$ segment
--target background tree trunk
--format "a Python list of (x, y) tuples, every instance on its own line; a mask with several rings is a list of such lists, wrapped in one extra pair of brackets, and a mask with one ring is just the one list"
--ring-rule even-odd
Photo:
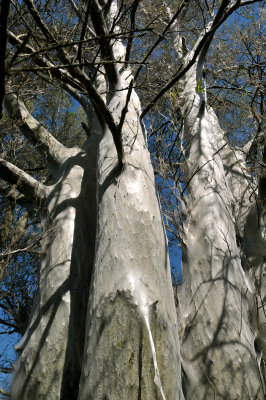
[[(184, 123), (184, 137), (189, 146), (189, 157), (184, 166), (187, 192), (186, 203), (186, 224), (182, 259), (183, 283), (181, 294), (181, 302), (185, 320), (185, 328), (182, 341), (182, 363), (186, 376), (186, 399), (238, 399), (263, 398), (261, 375), (254, 346), (256, 337), (252, 319), (255, 311), (254, 304), (254, 286), (242, 267), (241, 256), (236, 240), (236, 224), (247, 214), (245, 204), (236, 211), (238, 222), (234, 213), (234, 205), (235, 199), (230, 189), (232, 185), (240, 207), (241, 194), (230, 177), (230, 171), (225, 171), (222, 158), (224, 148), (229, 145), (224, 139), (213, 111), (206, 106), (204, 93), (198, 91), (199, 72), (200, 67), (196, 66), (190, 70), (183, 82), (185, 96), (183, 101)], [(240, 189), (243, 190), (248, 187), (249, 181)]]

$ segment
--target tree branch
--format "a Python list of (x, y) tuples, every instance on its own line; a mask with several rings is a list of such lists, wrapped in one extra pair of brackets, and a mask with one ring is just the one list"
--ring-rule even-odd
[[(36, 23), (50, 44), (54, 44), (57, 43), (57, 40), (42, 19), (39, 13), (32, 0), (25, 0), (25, 2), (30, 12)], [(67, 65), (71, 65), (72, 61), (69, 55), (65, 50), (64, 47), (58, 47), (57, 49), (57, 53), (58, 57), (63, 63)]]
[[(187, 49), (185, 43), (185, 39), (184, 37), (180, 35), (181, 30), (180, 27), (180, 18), (174, 20), (173, 27), (175, 31), (175, 35), (173, 30), (171, 33), (171, 36), (173, 40), (173, 46), (178, 60), (182, 60), (186, 53), (187, 53)], [(186, 14), (188, 7), (185, 7), (186, 3), (189, 1), (185, 1), (181, 10), (179, 11), (182, 11), (183, 16)], [(170, 20), (171, 21), (173, 17), (170, 8), (166, 6), (166, 9), (169, 16)]]
[[(229, 0), (223, 0), (218, 12), (219, 14), (219, 19), (216, 14), (213, 22), (209, 23), (210, 27), (202, 36), (200, 36), (196, 44), (190, 53), (186, 56), (187, 65), (183, 67), (182, 65), (174, 76), (161, 90), (151, 101), (144, 109), (142, 113), (140, 118), (142, 119), (152, 108), (163, 95), (182, 78), (186, 73), (195, 63), (197, 61), (199, 62), (198, 56), (200, 56), (200, 60), (201, 64), (202, 64), (207, 53), (209, 46), (214, 35), (217, 30), (222, 24), (239, 6), (240, 0), (237, 0), (235, 4), (222, 16), (222, 12), (224, 12), (225, 3), (229, 3)], [(213, 24), (215, 20), (217, 23)], [(201, 54), (202, 50), (204, 52)]]
[(82, 41), (84, 40), (88, 24), (89, 14), (90, 14), (91, 0), (88, 1), (87, 9), (85, 15), (84, 21), (82, 27), (80, 37), (80, 42), (78, 48), (77, 58), (80, 63), (82, 63)]
[(7, 397), (11, 397), (11, 394), (8, 392), (7, 392), (4, 390), (0, 388), (0, 394), (1, 394)]
[[(164, 30), (157, 40), (150, 49), (142, 61), (142, 64), (144, 64), (148, 58), (163, 39), (165, 35), (168, 31), (171, 26), (175, 21), (176, 20), (183, 9), (188, 0), (184, 0), (180, 7), (172, 17)], [(143, 66), (144, 65), (141, 65), (138, 69), (135, 74), (135, 80), (136, 80)]]
[(111, 85), (115, 85), (119, 80), (119, 74), (117, 70), (117, 67), (115, 63), (105, 63), (104, 61), (115, 61), (112, 48), (111, 47), (109, 39), (104, 38), (108, 35), (108, 30), (99, 4), (97, 0), (91, 0), (91, 7), (90, 12), (92, 21), (96, 34), (96, 35), (100, 37), (99, 42), (101, 52), (103, 59), (103, 64), (107, 75)]
[[(118, 143), (117, 139), (119, 135), (118, 132), (118, 128), (113, 118), (112, 114), (90, 79), (79, 67), (72, 66), (70, 60), (66, 59), (66, 61), (70, 67), (68, 72), (64, 71), (62, 67), (60, 70), (51, 68), (51, 74), (57, 77), (60, 81), (65, 83), (65, 87), (72, 96), (74, 92), (71, 87), (83, 92), (88, 95), (91, 101), (98, 119), (101, 124), (106, 124), (110, 130), (114, 139), (115, 144)], [(41, 138), (38, 135), (38, 129), (33, 137), (38, 145), (42, 145), (44, 150), (46, 150), (45, 146), (54, 143), (55, 146), (48, 146), (47, 150), (52, 162), (55, 155), (54, 163), (60, 164), (60, 148), (57, 148), (57, 143), (64, 148), (63, 145), (56, 141), (51, 134), (32, 117), (26, 110), (29, 116), (36, 123), (36, 130), (39, 126), (43, 134)], [(54, 65), (40, 57), (38, 60), (40, 65), (52, 67)], [(18, 45), (21, 42), (14, 34), (10, 33), (11, 40)], [(116, 144), (116, 147), (118, 154), (119, 163), (122, 163), (123, 156)], [(28, 134), (31, 139), (33, 132), (27, 130), (27, 126), (26, 125), (24, 135)], [(15, 101), (15, 109), (19, 108), (17, 104), (22, 104), (22, 109), (26, 108), (20, 101)], [(35, 51), (28, 44), (26, 48), (31, 52)], [(50, 135), (51, 140), (46, 140), (46, 135)], [(85, 107), (84, 100), (81, 105)], [(81, 100), (80, 96), (77, 97)]]
[(37, 25), (41, 30), (46, 38), (49, 42), (53, 42), (55, 41), (49, 29), (41, 18), (36, 7), (35, 6), (32, 0), (24, 0), (25, 4), (27, 5), (28, 9), (31, 14)]
[(73, 10), (81, 21), (82, 18), (82, 14), (79, 9), (75, 2), (73, 1), (75, 0), (68, 0), (68, 2), (72, 8)]
[[(82, 86), (72, 77), (70, 73), (62, 68), (58, 69), (52, 67), (56, 66), (49, 61), (45, 59), (43, 55), (39, 54), (43, 52), (43, 48), (37, 51), (29, 45), (25, 45), (25, 48), (35, 60), (36, 64), (48, 70), (51, 75), (61, 82), (71, 86), (77, 90), (82, 91)], [(15, 35), (9, 30), (9, 41), (12, 45), (16, 46), (20, 46), (23, 42)], [(51, 51), (53, 48), (58, 49), (58, 45), (53, 45), (55, 46), (50, 46)], [(69, 62), (66, 64), (68, 65), (71, 63)]]
[(5, 99), (5, 105), (9, 114), (13, 118), (15, 118), (19, 125), (20, 130), (41, 153), (46, 156), (49, 166), (54, 169), (58, 168), (64, 160), (64, 155), (66, 148), (52, 136), (46, 128), (41, 124), (30, 114), (22, 101), (13, 93), (9, 86)]
[[(199, 60), (199, 64), (203, 64), (204, 61), (206, 57), (208, 50), (213, 38), (215, 33), (218, 28), (217, 26), (221, 20), (225, 20), (223, 18), (225, 14), (226, 10), (226, 9), (230, 3), (230, 0), (222, 0), (219, 8), (211, 23), (210, 22), (212, 32), (208, 37), (203, 46), (200, 53)], [(235, 4), (232, 8), (233, 11), (236, 4), (238, 8), (240, 1), (241, 0), (236, 0)], [(202, 34), (203, 38), (205, 34), (205, 32), (204, 31)]]
[(134, 0), (133, 3), (130, 17), (131, 23), (130, 29), (132, 32), (129, 36), (128, 43), (126, 48), (125, 61), (126, 63), (125, 68), (126, 68), (129, 61), (132, 44), (133, 43), (135, 24), (135, 19), (136, 13), (140, 0)]
[(2, 0), (0, 6), (0, 56), (1, 54), (0, 61), (0, 120), (2, 117), (2, 110), (5, 93), (5, 86), (6, 66), (6, 60), (5, 60), (7, 41), (7, 24), (8, 16), (9, 12), (10, 0), (6, 0), (4, 1)]
[(20, 192), (33, 201), (41, 203), (46, 200), (48, 194), (48, 190), (46, 186), (39, 182), (19, 168), (15, 166), (11, 163), (1, 158), (0, 159), (0, 178), (12, 185), (16, 185), (16, 187)]

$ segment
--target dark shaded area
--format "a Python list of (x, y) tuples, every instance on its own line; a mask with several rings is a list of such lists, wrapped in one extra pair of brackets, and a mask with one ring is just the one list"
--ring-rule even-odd
[[(61, 390), (61, 400), (72, 400), (78, 397), (79, 382), (80, 380), (85, 339), (86, 321), (87, 307), (89, 295), (89, 289), (93, 267), (95, 246), (97, 216), (96, 193), (96, 170), (97, 166), (96, 157), (97, 153), (94, 148), (94, 157), (90, 153), (87, 161), (91, 164), (91, 169), (84, 167), (85, 173), (83, 179), (82, 189), (80, 195), (75, 201), (81, 205), (76, 208), (76, 215), (73, 247), (71, 260), (70, 277), (70, 287), (71, 307), (69, 325), (69, 332), (65, 360)], [(80, 250), (86, 248), (86, 253)], [(89, 192), (94, 189), (93, 195)]]

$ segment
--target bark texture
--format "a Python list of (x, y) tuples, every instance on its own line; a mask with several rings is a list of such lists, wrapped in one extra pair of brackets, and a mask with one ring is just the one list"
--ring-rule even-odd
[(70, 149), (58, 173), (58, 182), (50, 188), (45, 225), (51, 231), (43, 244), (46, 254), (41, 267), (39, 292), (35, 302), (31, 323), (26, 333), (17, 348), (21, 353), (17, 367), (12, 390), (12, 399), (73, 399), (77, 397), (84, 343), (84, 320), (86, 316), (89, 282), (93, 264), (96, 223), (96, 200), (95, 196), (96, 180), (96, 153), (94, 148), (87, 154), (79, 149)]
[[(91, 135), (83, 149), (75, 148), (69, 149), (58, 147), (55, 141), (48, 146), (49, 135), (27, 112), (23, 106), (10, 95), (10, 110), (16, 109), (16, 117), (22, 119), (21, 127), (34, 143), (39, 138), (44, 151), (48, 148), (52, 166), (57, 172), (57, 183), (48, 188), (46, 225), (51, 231), (43, 245), (47, 252), (41, 267), (39, 295), (36, 300), (30, 326), (18, 348), (21, 352), (13, 384), (13, 399), (94, 399), (182, 399), (180, 354), (176, 313), (172, 291), (167, 241), (155, 185), (154, 176), (146, 141), (146, 133), (140, 121), (141, 107), (137, 94), (132, 89), (133, 82), (130, 69), (106, 63), (96, 78), (96, 89), (81, 73), (79, 77), (87, 84), (92, 103), (86, 103), (86, 112), (94, 105), (94, 114), (87, 117)], [(112, 2), (104, 24), (101, 18), (101, 6), (93, 0), (92, 9), (97, 18), (94, 28), (99, 35), (104, 35), (117, 13), (116, 3)], [(102, 56), (108, 60), (120, 60), (125, 58), (125, 48), (120, 40), (109, 42), (103, 41), (101, 48)], [(108, 96), (98, 94), (110, 90)]]
[[(130, 93), (129, 88), (107, 98), (107, 105), (118, 125), (126, 105), (127, 111), (122, 128), (122, 144), (124, 155), (124, 168), (120, 170), (117, 152), (111, 132), (105, 128), (99, 147), (98, 172), (98, 215), (94, 269), (91, 285), (86, 328), (86, 340), (79, 399), (153, 399), (162, 397), (168, 399), (182, 399), (179, 343), (178, 339), (176, 314), (173, 300), (166, 238), (155, 185), (154, 176), (147, 147), (145, 131), (141, 125), (139, 118), (141, 111), (140, 102), (134, 90)], [(120, 89), (130, 87), (130, 70), (126, 69), (120, 76), (118, 84)], [(114, 47), (115, 57), (119, 59), (125, 57), (125, 49), (121, 42), (117, 41)]]
[[(24, 0), (25, 19), (34, 22), (37, 45), (30, 37), (9, 32), (9, 42), (15, 57), (26, 57), (26, 66), (33, 64), (35, 72), (42, 71), (46, 80), (57, 79), (62, 87), (83, 106), (89, 124), (82, 123), (89, 137), (83, 147), (67, 148), (57, 141), (44, 126), (33, 117), (11, 87), (6, 86), (5, 107), (25, 137), (41, 152), (55, 178), (53, 186), (46, 186), (1, 157), (0, 162), (1, 177), (27, 200), (40, 204), (45, 212), (43, 227), (45, 234), (42, 245), (45, 255), (41, 266), (39, 289), (34, 305), (30, 324), (17, 349), (20, 355), (16, 368), (12, 389), (12, 399), (17, 400), (134, 400), (230, 400), (264, 399), (265, 394), (265, 369), (262, 360), (266, 353), (265, 320), (265, 260), (266, 254), (265, 173), (262, 167), (258, 191), (240, 149), (232, 149), (220, 127), (214, 111), (208, 107), (203, 74), (204, 61), (216, 30), (237, 8), (248, 2), (221, 0), (216, 11), (215, 2), (209, 7), (203, 30), (189, 52), (182, 34), (182, 19), (191, 3), (186, 0), (179, 2), (174, 18), (169, 10), (169, 23), (147, 52), (134, 77), (129, 66), (130, 50), (137, 33), (156, 32), (152, 22), (138, 32), (134, 23), (140, 1), (122, 2), (120, 10), (116, 1), (90, 0), (84, 16), (83, 4), (69, 1), (79, 20), (57, 30), (50, 29), (50, 4), (45, 12), (31, 0)], [(186, 215), (183, 249), (183, 285), (181, 290), (179, 314), (183, 323), (181, 355), (178, 334), (179, 329), (172, 290), (167, 241), (147, 145), (146, 133), (141, 119), (174, 84), (179, 84), (179, 110), (183, 125), (182, 137), (184, 190), (184, 211)], [(148, 58), (171, 30), (173, 49), (180, 68), (142, 111), (138, 96), (134, 89), (134, 81)], [(81, 24), (80, 41), (62, 43), (60, 32), (68, 29), (78, 31)], [(126, 26), (130, 20), (130, 32), (119, 35), (118, 21)], [(93, 43), (82, 52), (85, 43)], [(39, 44), (47, 46), (46, 50), (39, 48)], [(266, 163), (264, 150), (262, 165)], [(87, 28), (91, 36), (87, 39)]]
[[(99, 155), (98, 218), (94, 271), (90, 296), (83, 370), (79, 399), (132, 399), (139, 398), (152, 399), (160, 397), (160, 384), (166, 399), (182, 399), (180, 373), (179, 350), (176, 315), (172, 296), (170, 272), (167, 250), (167, 242), (155, 187), (153, 172), (145, 140), (145, 135), (139, 122), (140, 104), (134, 91), (128, 106), (128, 110), (123, 129), (123, 143), (125, 151), (125, 167), (121, 173), (117, 166), (117, 157), (110, 132), (105, 130), (100, 146)], [(119, 115), (124, 103), (122, 95), (116, 95), (108, 105), (115, 115)], [(154, 383), (155, 367), (149, 335), (153, 337), (161, 383)]]
[(184, 138), (189, 145), (189, 157), (184, 166), (187, 185), (185, 243), (183, 250), (183, 283), (181, 301), (185, 325), (182, 341), (182, 363), (185, 373), (186, 399), (263, 399), (263, 387), (261, 373), (255, 348), (256, 330), (253, 318), (256, 311), (254, 306), (255, 286), (251, 276), (244, 270), (241, 258), (241, 251), (237, 244), (237, 237), (244, 237), (244, 224), (252, 203), (252, 185), (251, 178), (241, 170), (241, 159), (230, 148), (224, 137), (213, 111), (207, 106), (204, 94), (197, 92), (197, 83), (201, 66), (196, 64), (187, 74), (182, 83), (185, 95), (182, 99), (182, 109), (184, 117)]

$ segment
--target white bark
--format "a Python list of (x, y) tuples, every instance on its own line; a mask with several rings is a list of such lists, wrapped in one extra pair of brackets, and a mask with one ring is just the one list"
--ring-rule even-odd
[[(237, 177), (224, 169), (221, 153), (226, 157), (226, 143), (221, 137), (221, 130), (212, 110), (205, 105), (204, 94), (197, 93), (198, 70), (196, 65), (186, 76), (182, 83), (184, 90), (182, 109), (184, 120), (184, 136), (189, 144), (189, 157), (185, 167), (185, 173), (188, 184), (187, 195), (186, 223), (183, 254), (183, 283), (181, 302), (185, 320), (185, 329), (182, 342), (182, 362), (186, 377), (186, 389), (185, 398), (190, 399), (240, 399), (263, 398), (263, 388), (254, 343), (256, 338), (252, 319), (250, 315), (254, 310), (253, 305), (254, 287), (242, 268), (240, 254), (236, 242), (235, 218), (233, 213), (235, 202), (236, 219), (243, 233), (243, 220), (247, 213), (247, 204), (241, 203), (241, 194), (248, 185), (237, 191)], [(241, 179), (246, 180), (245, 175), (241, 172)], [(238, 194), (238, 204), (234, 197)]]
[[(159, 387), (154, 382), (155, 368), (149, 334), (153, 336), (156, 352), (159, 373), (163, 391), (167, 399), (182, 399), (181, 390), (179, 348), (177, 334), (177, 324), (173, 300), (166, 239), (159, 207), (149, 155), (138, 117), (139, 106), (137, 96), (133, 93), (123, 131), (125, 150), (126, 166), (121, 174), (117, 173), (117, 157), (110, 132), (106, 130), (101, 142), (99, 155), (98, 222), (94, 271), (90, 297), (85, 350), (79, 399), (97, 399), (108, 398), (115, 399), (138, 398), (153, 399), (160, 394)], [(109, 107), (119, 115), (123, 101), (117, 95)], [(151, 332), (148, 331), (142, 307), (148, 307)]]
[(30, 114), (25, 105), (12, 91), (8, 86), (7, 91), (5, 98), (5, 105), (11, 117), (17, 121), (18, 125), (23, 133), (36, 148), (47, 158), (48, 162), (52, 168), (56, 171), (64, 161), (67, 154), (65, 154), (67, 150), (64, 146), (53, 137), (44, 126), (40, 123)]
[[(104, 84), (107, 90), (115, 86), (117, 93), (101, 97), (98, 103), (99, 95), (94, 87), (88, 86), (99, 122), (94, 118), (91, 122), (92, 131), (84, 152), (75, 148), (69, 151), (57, 174), (58, 182), (52, 187), (48, 205), (47, 223), (53, 221), (50, 242), (46, 242), (47, 254), (42, 264), (39, 296), (36, 301), (30, 326), (21, 344), (21, 353), (13, 385), (13, 399), (20, 399), (101, 399), (105, 398), (116, 399), (143, 398), (152, 400), (158, 397), (177, 400), (182, 399), (180, 356), (176, 315), (173, 298), (167, 244), (145, 133), (139, 119), (141, 109), (138, 97), (133, 90), (129, 98), (130, 70), (120, 70), (117, 82), (110, 82), (109, 78)], [(112, 46), (113, 58), (118, 59), (125, 57), (125, 47), (117, 40)], [(122, 145), (123, 152), (119, 153), (119, 139)], [(111, 13), (116, 14), (116, 8), (111, 6)], [(89, 294), (86, 323), (85, 314)], [(82, 371), (80, 386), (77, 385)], [(121, 160), (125, 163), (121, 170)], [(96, 177), (98, 182), (96, 191)]]
[[(154, 181), (154, 177), (146, 142), (146, 136), (139, 119), (141, 111), (139, 100), (136, 93), (132, 91), (125, 120), (122, 129), (122, 134), (125, 163), (123, 170), (119, 170), (117, 153), (111, 132), (107, 129), (104, 130), (99, 149), (98, 170), (98, 217), (94, 271), (91, 285), (86, 328), (86, 341), (79, 395), (78, 399), (133, 399), (137, 398), (154, 399), (161, 396), (167, 399), (182, 399), (179, 347), (176, 314), (173, 300), (166, 238)], [(116, 123), (119, 124), (122, 112), (126, 103), (128, 89), (107, 98), (107, 103)], [(130, 70), (125, 70), (120, 76), (118, 84), (120, 88), (128, 88), (131, 77)], [(123, 58), (125, 54), (124, 46), (118, 40), (113, 48), (115, 59)]]
[(43, 245), (46, 255), (42, 263), (40, 274), (40, 287), (38, 296), (35, 302), (31, 323), (18, 348), (21, 353), (17, 367), (12, 388), (12, 398), (17, 399), (72, 399), (77, 397), (78, 384), (80, 373), (84, 341), (84, 322), (86, 311), (89, 284), (93, 261), (96, 220), (95, 192), (96, 178), (96, 154), (95, 141), (92, 137), (90, 149), (87, 154), (77, 148), (69, 150), (68, 158), (59, 172), (59, 181), (50, 190), (46, 226), (52, 227), (51, 232)]
[(22, 170), (11, 163), (1, 158), (0, 159), (0, 168), (1, 178), (8, 182), (10, 184), (15, 186), (18, 190), (29, 198), (34, 202), (41, 204), (46, 202), (49, 191), (46, 186), (39, 182), (33, 178), (28, 174)]
[[(194, 65), (185, 75), (180, 83), (180, 106), (184, 124), (184, 142), (190, 158), (184, 163), (184, 174), (187, 182), (186, 189), (187, 194), (184, 209), (186, 213), (186, 221), (182, 263), (183, 279), (180, 300), (180, 312), (184, 329), (181, 345), (184, 374), (184, 394), (186, 399), (262, 399), (264, 391), (258, 357), (255, 347), (258, 331), (255, 302), (255, 286), (251, 274), (245, 273), (242, 265), (243, 257), (237, 245), (237, 240), (243, 243), (246, 220), (255, 198), (254, 185), (245, 165), (243, 154), (238, 151), (233, 151), (226, 140), (213, 110), (207, 106), (207, 101), (202, 73), (204, 60), (214, 33), (213, 31), (199, 53)], [(219, 10), (207, 27), (207, 31), (218, 25), (230, 3), (226, 0), (221, 2)], [(198, 47), (207, 33), (203, 32), (192, 50), (183, 58), (183, 64), (194, 58)], [(177, 37), (173, 37), (174, 48), (177, 59), (182, 59), (182, 41)]]
[[(182, 391), (177, 319), (173, 298), (166, 238), (143, 126), (140, 121), (141, 105), (131, 85), (131, 71), (107, 61), (125, 60), (125, 49), (121, 42), (101, 40), (108, 30), (117, 11), (116, 2), (111, 1), (109, 14), (105, 21), (100, 13), (105, 1), (92, 0), (92, 9), (95, 16), (94, 27), (99, 40), (104, 72), (96, 88), (85, 72), (73, 65), (69, 71), (61, 69), (53, 73), (88, 112), (91, 105), (94, 109), (94, 119), (88, 120), (92, 133), (83, 149), (65, 149), (28, 112), (14, 94), (7, 95), (7, 106), (20, 121), (23, 133), (46, 154), (57, 177), (57, 183), (48, 189), (46, 227), (53, 228), (43, 244), (46, 255), (41, 265), (39, 294), (35, 302), (30, 325), (18, 348), (21, 353), (16, 370), (12, 391), (13, 400), (58, 399), (165, 399), (169, 400), (196, 399), (263, 399), (263, 391), (257, 342), (258, 337), (264, 349), (262, 303), (253, 283), (260, 284), (260, 294), (265, 292), (261, 276), (265, 239), (265, 214), (256, 214), (251, 205), (253, 192), (250, 175), (243, 173), (244, 161), (227, 146), (215, 115), (206, 105), (206, 96), (201, 92), (203, 62), (213, 35), (230, 4), (236, 3), (222, 0), (220, 8), (189, 54), (184, 55), (182, 38), (175, 37), (176, 54), (183, 67), (145, 109), (144, 114), (175, 83), (182, 77), (181, 113), (184, 121), (184, 140), (190, 155), (184, 166), (187, 196), (186, 221), (183, 254), (183, 287), (180, 299), (185, 327), (182, 340), (182, 359), (184, 378)], [(252, 268), (254, 279), (244, 271), (236, 238), (238, 233), (243, 241), (247, 260), (254, 259), (254, 245), (259, 246), (259, 256)], [(253, 320), (255, 293), (261, 315)], [(58, 58), (65, 64), (72, 62), (63, 49)], [(51, 43), (52, 37), (40, 20), (38, 26)], [(36, 21), (41, 18), (30, 0), (30, 10)], [(48, 61), (42, 55), (36, 59), (38, 64), (47, 67)], [(99, 88), (102, 84), (107, 94), (101, 96)], [(32, 188), (26, 175), (23, 184)], [(26, 44), (25, 48), (31, 54), (35, 51)], [(88, 100), (79, 92), (88, 94)], [(15, 35), (9, 36), (18, 43)]]

